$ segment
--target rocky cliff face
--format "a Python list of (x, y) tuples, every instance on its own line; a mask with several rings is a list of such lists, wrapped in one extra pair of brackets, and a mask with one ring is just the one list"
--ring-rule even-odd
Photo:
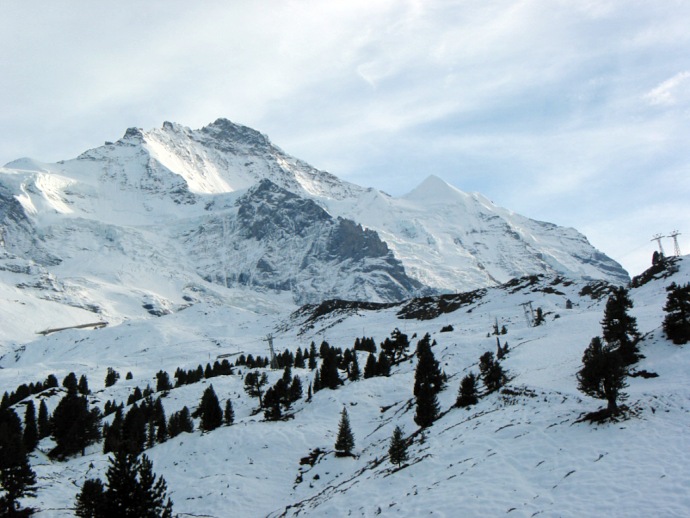
[(342, 298), (379, 301), (404, 299), (418, 292), (422, 285), (407, 276), (402, 265), (375, 232), (347, 219), (333, 217), (311, 199), (301, 197), (282, 188), (268, 180), (263, 180), (238, 199), (233, 210), (211, 218), (203, 224), (185, 232), (182, 238), (189, 250), (199, 274), (207, 280), (228, 286), (250, 286), (254, 288), (292, 292), (297, 303), (314, 303), (329, 298)]

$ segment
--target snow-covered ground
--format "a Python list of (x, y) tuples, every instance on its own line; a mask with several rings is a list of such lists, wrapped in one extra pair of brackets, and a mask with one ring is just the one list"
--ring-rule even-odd
[[(289, 314), (295, 308), (282, 299), (222, 288), (189, 307), (172, 307), (169, 315), (123, 320), (97, 330), (67, 330), (43, 336), (18, 333), (0, 350), (0, 390), (13, 391), (18, 384), (40, 381), (52, 372), (61, 380), (70, 371), (88, 376), (92, 404), (101, 406), (108, 400), (125, 401), (135, 387), (155, 386), (155, 373), (162, 369), (172, 375), (177, 367), (190, 369), (231, 353), (267, 354), (266, 334), (273, 333), (276, 350), (303, 348), (323, 340), (336, 347), (352, 347), (355, 337), (373, 336), (379, 344), (397, 327), (411, 338), (412, 348), (426, 332), (438, 343), (432, 349), (448, 377), (447, 388), (439, 395), (443, 416), (422, 433), (414, 423), (413, 381), (416, 358), (395, 366), (390, 377), (347, 382), (338, 389), (317, 391), (311, 402), (298, 401), (285, 421), (267, 422), (243, 389), (244, 366), (232, 376), (217, 377), (171, 390), (162, 400), (167, 417), (185, 405), (194, 410), (205, 388), (211, 383), (222, 404), (231, 397), (235, 411), (235, 424), (204, 433), (183, 434), (147, 450), (155, 472), (165, 477), (176, 512), (183, 516), (502, 516), (687, 516), (690, 512), (690, 446), (687, 432), (690, 427), (690, 350), (667, 342), (661, 330), (667, 284), (690, 281), (690, 265), (685, 258), (678, 274), (631, 290), (645, 358), (635, 367), (659, 374), (656, 378), (629, 377), (630, 419), (601, 425), (578, 422), (583, 413), (598, 409), (604, 403), (579, 394), (575, 377), (586, 345), (600, 330), (605, 301), (578, 295), (584, 283), (554, 282), (551, 278), (488, 290), (482, 298), (430, 320), (399, 319), (400, 307), (335, 313), (308, 323)], [(60, 463), (47, 459), (48, 438), (30, 458), (38, 477), (37, 497), (24, 499), (23, 504), (37, 508), (39, 517), (70, 516), (75, 496), (86, 477), (104, 476), (107, 462), (100, 443), (89, 448), (85, 454)], [(453, 408), (461, 378), (470, 371), (476, 372), (479, 355), (496, 349), (496, 337), (489, 336), (495, 321), (508, 329), (500, 338), (511, 350), (502, 363), (510, 377), (506, 392), (488, 395), (470, 409)], [(355, 438), (355, 458), (336, 458), (333, 452), (341, 408), (347, 408)], [(39, 307), (5, 294), (1, 309), (31, 328), (34, 314), (49, 314), (50, 301)], [(406, 437), (413, 436), (409, 459), (400, 470), (386, 459), (390, 438), (395, 427), (402, 426)], [(528, 327), (521, 303), (530, 302), (547, 316), (544, 326)], [(113, 387), (103, 388), (107, 367), (113, 367), (123, 376)], [(312, 467), (299, 462), (317, 447), (325, 451)], [(306, 388), (314, 373), (306, 369), (294, 369)], [(57, 404), (60, 394), (45, 399), (51, 411)], [(283, 372), (267, 371), (272, 384)], [(367, 355), (359, 352), (359, 365), (363, 369)], [(15, 407), (23, 416), (23, 403)], [(454, 331), (440, 332), (450, 324)]]

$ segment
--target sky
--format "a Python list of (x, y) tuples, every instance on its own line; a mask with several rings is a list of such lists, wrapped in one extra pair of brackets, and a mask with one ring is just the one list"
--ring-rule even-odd
[[(657, 244), (651, 237), (678, 230), (681, 253), (690, 253), (690, 2), (685, 0), (517, 0), (349, 0), (345, 1), (245, 0), (196, 2), (164, 0), (106, 2), (6, 0), (0, 4), (0, 165), (25, 156), (48, 162), (72, 158), (86, 150), (121, 137), (128, 127), (154, 128), (169, 120), (197, 129), (221, 117), (260, 130), (285, 151), (343, 179), (400, 197), (433, 173), (464, 192), (480, 192), (497, 204), (528, 217), (579, 229), (593, 245), (622, 264), (633, 276), (648, 267)], [(674, 242), (667, 236), (661, 242), (668, 256), (674, 253)]]

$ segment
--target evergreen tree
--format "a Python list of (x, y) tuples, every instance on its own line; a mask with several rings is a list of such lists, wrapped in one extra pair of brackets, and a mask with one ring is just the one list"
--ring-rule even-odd
[(75, 394), (78, 390), (78, 382), (76, 376), (74, 372), (70, 372), (63, 380), (62, 384), (64, 388), (66, 388), (70, 393), (74, 392)]
[(115, 414), (110, 424), (106, 427), (104, 427), (103, 434), (104, 441), (103, 446), (103, 453), (115, 452), (119, 450), (122, 443), (123, 412), (121, 407), (118, 406), (115, 411)]
[[(280, 399), (279, 390), (276, 390), (276, 386), (272, 386), (267, 389), (264, 398), (264, 415), (267, 420), (275, 421), (282, 418), (282, 413), (280, 405)], [(282, 380), (281, 380), (275, 385), (281, 385)]]
[(193, 431), (194, 427), (188, 408), (185, 406), (179, 411), (172, 414), (168, 422), (168, 433), (171, 439), (172, 438), (184, 432), (190, 433)]
[(258, 397), (259, 401), (259, 407), (263, 409), (263, 387), (268, 383), (268, 379), (265, 373), (258, 374), (260, 373), (258, 371), (248, 372), (245, 376), (244, 385), (245, 390), (250, 397)]
[(316, 368), (317, 364), (316, 359), (316, 355), (317, 355), (315, 343), (312, 341), (310, 345), (308, 363), (308, 367), (310, 370), (314, 370)]
[(614, 289), (606, 304), (604, 315), (602, 322), (602, 331), (604, 340), (614, 349), (618, 349), (621, 359), (626, 366), (636, 362), (638, 358), (638, 351), (637, 344), (640, 338), (636, 323), (636, 319), (628, 314), (628, 310), (633, 308), (633, 304), (628, 295), (628, 290), (622, 286)]
[(80, 518), (101, 518), (106, 516), (107, 510), (105, 507), (105, 489), (103, 483), (100, 479), (86, 479), (80, 492), (78, 493), (75, 504), (75, 514)]
[(24, 444), (20, 420), (16, 413), (11, 408), (2, 408), (0, 412), (0, 486), (4, 491), (4, 495), (0, 499), (0, 516), (20, 516), (30, 514), (27, 512), (21, 513), (18, 499), (24, 496), (30, 496), (34, 494), (35, 474), (30, 466)]
[(387, 377), (390, 375), (391, 363), (386, 354), (382, 350), (379, 354), (377, 365), (377, 376), (383, 376)]
[(156, 391), (158, 392), (171, 390), (173, 387), (167, 372), (161, 370), (156, 374), (157, 382)]
[(343, 408), (339, 425), (338, 433), (335, 445), (336, 454), (339, 456), (350, 456), (354, 447), (354, 437), (350, 426), (349, 417), (346, 408)]
[(667, 313), (663, 322), (663, 328), (666, 335), (675, 345), (681, 345), (690, 342), (690, 283), (679, 287), (675, 282), (666, 288), (667, 292), (667, 300), (663, 309)]
[(210, 431), (222, 425), (223, 415), (219, 402), (212, 385), (210, 385), (204, 392), (200, 403), (201, 415), (200, 429), (203, 431)]
[(147, 434), (147, 420), (143, 410), (136, 402), (125, 415), (122, 426), (122, 440), (120, 450), (136, 455), (142, 452), (146, 446)]
[(627, 374), (623, 359), (620, 354), (620, 350), (615, 348), (610, 344), (603, 345), (600, 337), (594, 337), (585, 351), (582, 360), (583, 366), (577, 374), (578, 384), (578, 389), (589, 396), (607, 401), (607, 411), (611, 416), (618, 412), (618, 401), (627, 397), (622, 391), (627, 385), (625, 378)]
[(39, 406), (38, 419), (37, 423), (38, 425), (38, 434), (39, 440), (51, 435), (51, 431), (50, 418), (48, 411), (47, 406), (44, 400), (42, 400)]
[(438, 361), (435, 358), (431, 349), (430, 336), (428, 333), (417, 343), (417, 353), (418, 361), (415, 373), (414, 395), (417, 397), (421, 389), (422, 385), (428, 385), (435, 395), (443, 388), (443, 375), (440, 369)]
[(305, 367), (305, 363), (302, 351), (298, 347), (295, 357), (294, 364), (295, 368), (303, 368)]
[(314, 375), (313, 384), (313, 392), (315, 393), (322, 389), (320, 375), (319, 371), (317, 370)]
[(79, 393), (85, 396), (90, 394), (90, 392), (87, 379), (85, 375), (82, 375), (79, 380), (77, 389)]
[(476, 404), (478, 402), (477, 387), (476, 383), (477, 379), (473, 372), (463, 378), (460, 385), (458, 397), (455, 405), (462, 408)]
[(357, 354), (358, 353), (354, 352), (352, 359), (349, 375), (349, 379), (352, 381), (356, 381), (360, 379), (360, 370), (358, 362)]
[(120, 451), (110, 457), (110, 464), (106, 473), (107, 481), (107, 487), (103, 491), (103, 483), (98, 479), (88, 479), (77, 497), (76, 504), (77, 510), (82, 513), (77, 516), (88, 516), (96, 518), (108, 518), (112, 516), (127, 518), (172, 518), (172, 502), (167, 496), (167, 485), (163, 477), (158, 477), (153, 473), (151, 461), (144, 455), (140, 458), (133, 454)]
[(70, 391), (60, 401), (54, 411), (52, 421), (52, 436), (56, 443), (56, 447), (50, 452), (50, 456), (60, 458), (80, 452), (84, 455), (86, 446), (100, 439), (100, 422), (101, 416), (98, 408), (90, 409), (85, 397)]
[(35, 449), (38, 443), (38, 431), (36, 419), (35, 408), (33, 401), (29, 401), (26, 406), (24, 422), (24, 427), (23, 440), (26, 451), (31, 452)]
[(427, 384), (422, 384), (419, 389), (419, 393), (416, 397), (416, 412), (414, 417), (415, 423), (424, 428), (430, 426), (437, 419), (440, 409), (436, 393), (431, 385)]
[(229, 426), (233, 424), (234, 422), (234, 411), (233, 407), (232, 402), (229, 398), (226, 402), (225, 406), (224, 415), (224, 423)]
[(392, 435), (388, 451), (391, 463), (396, 464), (399, 466), (408, 459), (407, 448), (407, 443), (403, 436), (402, 429), (397, 425)]
[(108, 367), (107, 372), (105, 379), (105, 386), (106, 388), (111, 386), (115, 384), (120, 377), (120, 374), (111, 367)]
[(303, 393), (302, 383), (299, 376), (295, 375), (293, 378), (289, 388), (289, 400), (292, 402), (296, 402), (302, 397)]
[(366, 379), (373, 377), (377, 375), (377, 364), (375, 355), (373, 353), (369, 353), (367, 359), (363, 373), (363, 377)]
[(491, 392), (496, 391), (506, 383), (507, 377), (499, 362), (494, 359), (494, 354), (491, 352), (485, 352), (480, 358), (479, 368), (485, 385), (488, 391)]
[(322, 361), (320, 369), (320, 380), (322, 388), (328, 388), (333, 390), (343, 383), (339, 376), (338, 369), (338, 358), (337, 351), (325, 342), (322, 344), (321, 353)]

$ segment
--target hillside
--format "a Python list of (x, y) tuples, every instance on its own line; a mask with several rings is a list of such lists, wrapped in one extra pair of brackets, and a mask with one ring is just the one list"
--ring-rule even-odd
[[(661, 331), (667, 284), (690, 282), (690, 264), (685, 257), (674, 275), (656, 279), (630, 291), (645, 356), (635, 368), (659, 374), (655, 378), (629, 377), (628, 419), (594, 426), (579, 419), (604, 404), (577, 392), (575, 376), (590, 338), (599, 334), (608, 285), (551, 276), (533, 276), (466, 294), (431, 297), (390, 304), (333, 303), (292, 312), (271, 297), (232, 298), (232, 291), (220, 291), (217, 300), (207, 297), (161, 317), (131, 320), (99, 329), (65, 330), (6, 347), (0, 362), (0, 389), (11, 391), (19, 384), (42, 380), (51, 372), (61, 379), (70, 372), (87, 375), (92, 392), (89, 403), (102, 408), (107, 400), (125, 401), (135, 387), (156, 386), (155, 374), (162, 369), (172, 376), (177, 368), (192, 369), (225, 355), (267, 355), (266, 334), (273, 333), (276, 351), (306, 349), (312, 341), (349, 349), (357, 337), (372, 336), (379, 345), (396, 327), (410, 337), (411, 349), (426, 332), (438, 343), (431, 349), (448, 377), (446, 388), (439, 395), (442, 416), (422, 433), (414, 422), (414, 356), (392, 367), (391, 376), (347, 381), (336, 390), (323, 389), (294, 403), (286, 420), (271, 422), (255, 411), (259, 403), (243, 391), (244, 366), (229, 376), (220, 376), (172, 389), (161, 398), (167, 417), (185, 405), (194, 410), (205, 388), (212, 384), (222, 404), (230, 397), (235, 410), (235, 423), (204, 434), (195, 429), (146, 450), (157, 473), (164, 476), (179, 516), (373, 516), (477, 516), (578, 516), (685, 515), (690, 507), (684, 490), (689, 484), (686, 431), (690, 425), (687, 347), (674, 346)], [(76, 494), (86, 478), (103, 476), (108, 462), (99, 443), (88, 448), (85, 455), (59, 462), (47, 458), (52, 439), (44, 439), (30, 461), (38, 476), (37, 496), (22, 501), (40, 510), (38, 516), (70, 516)], [(505, 390), (488, 395), (468, 410), (453, 407), (461, 377), (476, 369), (480, 354), (496, 350), (496, 337), (489, 335), (496, 321), (508, 331), (499, 337), (511, 350), (502, 362), (510, 377)], [(336, 458), (333, 449), (341, 408), (347, 408), (355, 438), (354, 458)], [(400, 470), (386, 459), (388, 446), (395, 425), (410, 439), (409, 459)], [(3, 309), (28, 322), (38, 308), (3, 299)], [(529, 327), (521, 304), (529, 302), (544, 312), (545, 324)], [(61, 389), (30, 396), (54, 409), (63, 393)], [(117, 384), (104, 389), (103, 382), (108, 366), (123, 374)], [(306, 391), (315, 371), (294, 368)], [(266, 370), (272, 385), (283, 372)], [(313, 465), (300, 463), (318, 448)], [(366, 353), (359, 352), (359, 366), (366, 364)], [(22, 416), (25, 400), (14, 406)]]

